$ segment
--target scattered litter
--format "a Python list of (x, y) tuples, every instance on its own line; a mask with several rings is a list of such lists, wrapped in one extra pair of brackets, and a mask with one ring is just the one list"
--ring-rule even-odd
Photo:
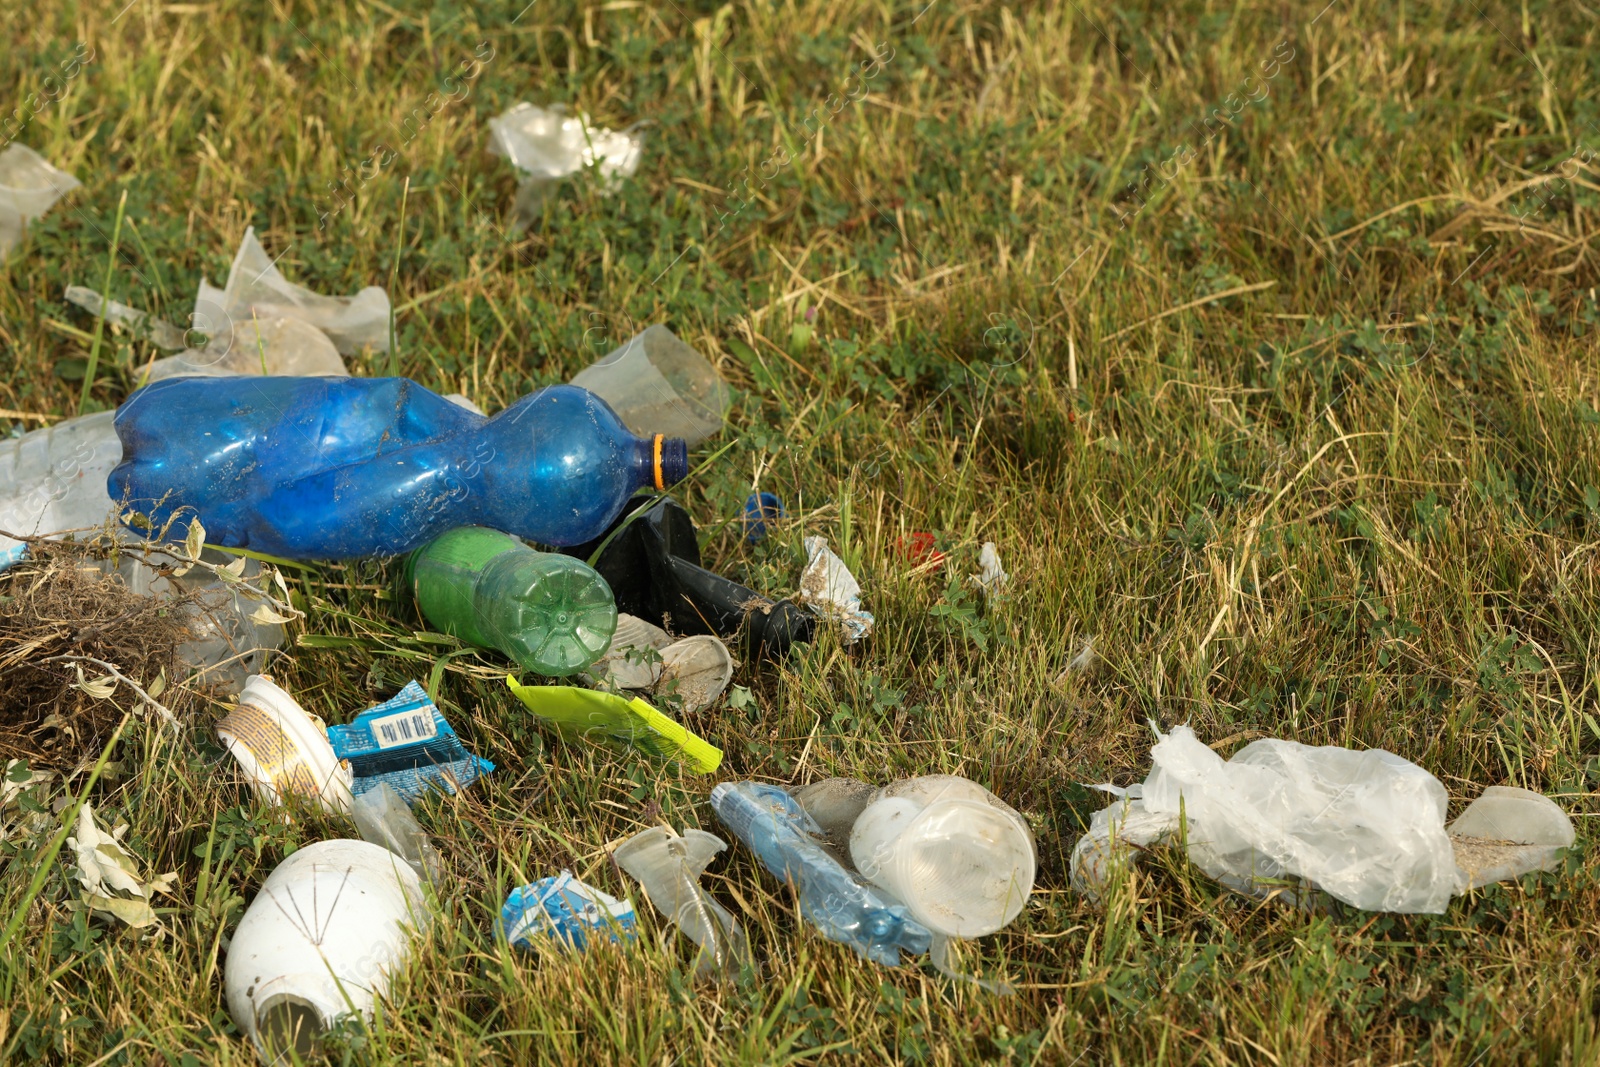
[(808, 562), (801, 576), (798, 600), (825, 618), (837, 620), (841, 625), (846, 643), (855, 643), (869, 634), (874, 622), (873, 616), (862, 609), (860, 585), (843, 561), (828, 548), (826, 539), (819, 536), (805, 537), (804, 546), (808, 554)]
[(510, 945), (525, 949), (533, 949), (533, 938), (542, 935), (551, 937), (564, 947), (579, 951), (587, 950), (591, 937), (599, 935), (616, 944), (636, 940), (636, 916), (632, 903), (611, 896), (576, 879), (570, 871), (564, 870), (560, 874), (513, 890), (501, 908), (500, 927)]
[(1122, 798), (1092, 818), (1090, 830), (1075, 846), (1071, 866), (1072, 885), (1092, 899), (1099, 899), (1116, 868), (1127, 864), (1142, 848), (1177, 835), (1183, 821), (1190, 862), (1230, 889), (1261, 898), (1279, 892), (1304, 906), (1318, 890), (1361, 910), (1436, 914), (1444, 912), (1451, 896), (1468, 888), (1554, 864), (1557, 850), (1573, 840), (1570, 819), (1549, 799), (1520, 791), (1489, 791), (1447, 832), (1444, 819), (1448, 800), (1443, 784), (1425, 770), (1387, 751), (1316, 747), (1271, 738), (1250, 743), (1227, 762), (1200, 742), (1189, 727), (1179, 726), (1152, 746), (1152, 772), (1141, 785), (1118, 791)]
[(605, 655), (596, 665), (596, 673), (603, 676), (618, 689), (650, 689), (662, 675), (663, 666), (658, 652), (673, 643), (673, 638), (659, 627), (629, 614), (619, 614), (610, 646)]
[(75, 836), (68, 838), (68, 845), (75, 859), (76, 876), (81, 886), (80, 901), (91, 910), (111, 915), (133, 928), (142, 929), (157, 924), (158, 919), (149, 902), (156, 893), (171, 895), (178, 876), (174, 871), (148, 881), (141, 879), (138, 862), (122, 845), (121, 840), (129, 828), (127, 824), (120, 825), (107, 835), (96, 824), (90, 802), (86, 798), (79, 809)]
[(475, 646), (498, 650), (527, 670), (556, 678), (583, 671), (601, 657), (612, 643), (618, 617), (610, 587), (590, 566), (570, 556), (533, 550), (507, 534), (481, 527), (462, 527), (444, 533), (412, 554), (407, 563), (407, 584), (413, 591), (420, 613), (435, 628)]
[[(256, 320), (292, 319), (316, 328), (344, 355), (358, 354), (366, 348), (378, 352), (388, 351), (391, 308), (387, 292), (372, 285), (349, 297), (326, 297), (287, 281), (249, 226), (234, 259), (225, 286), (219, 290), (202, 277), (198, 291), (191, 325), (194, 330), (215, 336), (244, 327)], [(236, 338), (233, 348), (251, 348), (250, 338)]]
[(422, 885), (415, 872), (389, 850), (367, 842), (341, 839), (313, 843), (297, 849), (272, 872), (234, 930), (227, 954), (224, 978), (228, 1008), (233, 1020), (269, 1064), (307, 1061), (319, 1036), (347, 1012), (371, 1017), (376, 999), (387, 996), (391, 976), (409, 959), (414, 933), (424, 931), (431, 922)]
[(730, 392), (707, 359), (662, 324), (652, 325), (575, 376), (569, 383), (589, 390), (606, 401), (632, 432), (644, 438), (659, 434), (682, 439), (692, 448), (722, 430)]
[[(405, 378), (170, 378), (139, 389), (119, 410), (114, 424), (124, 446), (122, 463), (109, 475), (110, 491), (129, 506), (124, 522), (182, 540), (196, 512), (215, 543), (293, 559), (345, 559), (406, 553), (471, 518), (539, 543), (561, 545), (583, 541), (605, 529), (639, 487), (662, 488), (687, 474), (687, 449), (680, 440), (635, 438), (594, 395), (570, 386), (543, 387), (486, 420)], [(552, 448), (593, 458), (573, 466), (537, 461)], [(228, 426), (224, 435), (202, 428)]]
[(523, 686), (511, 675), (506, 683), (525, 706), (537, 716), (557, 727), (564, 737), (583, 739), (616, 748), (634, 747), (650, 755), (679, 760), (695, 773), (712, 774), (721, 763), (723, 752), (692, 733), (640, 698), (628, 699), (614, 694), (565, 686)]
[(998, 594), (1010, 581), (1010, 575), (1003, 569), (996, 544), (992, 542), (984, 542), (981, 547), (979, 563), (981, 573), (973, 576), (973, 581), (988, 595)]
[(691, 828), (681, 836), (669, 827), (656, 826), (633, 835), (615, 849), (613, 855), (620, 868), (642, 884), (653, 906), (702, 949), (696, 960), (696, 975), (732, 977), (751, 964), (746, 936), (730, 913), (699, 886), (699, 879), (716, 855), (727, 848), (725, 841), (707, 832)]
[(432, 788), (454, 795), (494, 768), (494, 764), (469, 752), (420, 684), (412, 680), (391, 699), (359, 713), (350, 724), (326, 728), (331, 751), (352, 777), (351, 792), (358, 796), (387, 785), (410, 805), (420, 801)]
[(316, 803), (330, 812), (349, 812), (352, 795), (352, 770), (336, 755), (323, 720), (305, 711), (292, 696), (265, 675), (251, 675), (234, 709), (215, 726), (216, 734), (240, 766), (257, 795), (269, 806), (283, 806), (292, 797)]
[(902, 556), (918, 568), (925, 566), (932, 568), (943, 564), (946, 559), (945, 554), (937, 549), (935, 536), (931, 533), (919, 531), (903, 536), (897, 540), (896, 546)]
[(405, 799), (386, 781), (378, 781), (368, 788), (360, 789), (361, 782), (358, 778), (351, 813), (362, 839), (385, 848), (405, 860), (423, 882), (437, 884), (441, 881), (442, 865), (437, 851), (413, 815)]
[(553, 183), (598, 163), (601, 191), (612, 192), (636, 172), (642, 153), (642, 140), (632, 132), (617, 132), (593, 126), (582, 112), (569, 116), (562, 105), (547, 110), (522, 101), (490, 121), (490, 153), (507, 158), (523, 175), (516, 202), (517, 218), (524, 226), (540, 216), (542, 202)]
[(680, 699), (684, 714), (691, 714), (710, 706), (719, 698), (731, 680), (734, 663), (727, 648), (718, 638), (708, 635), (697, 635), (680, 640), (659, 651), (663, 671), (656, 684), (657, 693), (671, 692)]
[(684, 508), (668, 496), (651, 505), (641, 516), (620, 516), (605, 533), (591, 541), (565, 550), (581, 559), (595, 558), (594, 566), (612, 589), (619, 610), (681, 634), (716, 633), (756, 656), (782, 656), (792, 643), (810, 641), (816, 619), (787, 600), (774, 602), (751, 589), (703, 568), (695, 526)]
[(79, 181), (71, 175), (54, 167), (34, 150), (13, 142), (0, 155), (0, 257), (6, 256), (21, 239), (29, 221), (43, 216), (59, 199), (80, 186)]
[(744, 504), (743, 521), (746, 542), (753, 545), (765, 539), (768, 533), (768, 523), (774, 523), (787, 517), (785, 508), (781, 500), (774, 494), (767, 492), (751, 493)]
[(888, 966), (898, 966), (902, 952), (915, 957), (929, 951), (934, 937), (908, 910), (875, 887), (851, 874), (822, 844), (820, 828), (794, 797), (778, 786), (750, 781), (720, 783), (711, 792), (711, 804), (719, 818), (779, 881), (794, 887), (802, 915), (830, 940), (846, 944), (865, 957)]

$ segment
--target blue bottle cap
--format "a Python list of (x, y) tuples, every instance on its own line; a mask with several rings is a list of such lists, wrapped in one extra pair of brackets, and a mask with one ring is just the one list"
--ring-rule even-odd
[(751, 495), (744, 504), (744, 522), (747, 543), (754, 544), (764, 539), (767, 534), (767, 521), (786, 518), (786, 512), (780, 499), (772, 493), (760, 492)]

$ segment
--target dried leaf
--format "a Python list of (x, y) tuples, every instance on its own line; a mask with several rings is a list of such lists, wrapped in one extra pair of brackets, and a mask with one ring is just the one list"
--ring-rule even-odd
[(165, 691), (167, 684), (167, 679), (164, 666), (162, 667), (155, 681), (150, 684), (147, 689), (147, 693), (151, 699), (159, 698), (161, 694)]
[(262, 604), (248, 617), (253, 621), (259, 624), (266, 625), (282, 624), (292, 621), (292, 617), (280, 615), (267, 605)]
[(137, 861), (118, 840), (129, 830), (125, 823), (108, 835), (95, 823), (91, 804), (85, 801), (79, 812), (75, 835), (67, 840), (75, 855), (76, 875), (82, 886), (81, 901), (91, 910), (111, 914), (134, 928), (143, 928), (159, 922), (148, 901), (154, 892), (171, 893), (177, 876), (174, 871), (147, 883), (140, 879)]
[(223, 567), (222, 570), (235, 578), (241, 577), (248, 562), (248, 557), (241, 556)]
[(198, 559), (204, 549), (206, 532), (202, 524), (198, 518), (192, 518), (190, 522), (188, 531), (185, 540), (185, 547), (190, 559)]
[(114, 694), (116, 686), (116, 681), (113, 675), (107, 674), (93, 680), (86, 680), (81, 665), (77, 665), (76, 669), (78, 680), (76, 687), (95, 699), (106, 699)]

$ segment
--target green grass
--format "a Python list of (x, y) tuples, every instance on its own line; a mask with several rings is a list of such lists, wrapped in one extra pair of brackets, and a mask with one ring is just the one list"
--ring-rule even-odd
[[(86, 284), (183, 322), (202, 273), (218, 283), (250, 223), (291, 279), (334, 294), (384, 283), (397, 306), (395, 355), (355, 359), (357, 373), (400, 372), (495, 410), (535, 386), (563, 379), (647, 323), (664, 322), (711, 357), (740, 392), (722, 461), (684, 492), (715, 566), (776, 594), (796, 585), (802, 533), (824, 532), (862, 577), (878, 632), (858, 649), (826, 637), (777, 666), (742, 666), (757, 707), (705, 711), (690, 725), (728, 750), (722, 776), (789, 781), (956, 771), (986, 784), (1032, 819), (1043, 861), (1035, 899), (1014, 926), (967, 951), (969, 965), (1017, 983), (1009, 1000), (950, 984), (925, 966), (883, 970), (818, 937), (738, 844), (707, 881), (749, 928), (763, 977), (747, 987), (692, 986), (686, 950), (653, 918), (638, 952), (519, 956), (495, 945), (489, 923), (509, 887), (567, 867), (613, 893), (627, 889), (605, 846), (656, 820), (717, 830), (704, 778), (553, 739), (494, 680), (500, 664), (422, 642), (378, 563), (288, 572), (309, 614), (278, 676), (310, 709), (339, 722), (405, 683), (438, 675), (441, 706), (499, 770), (482, 787), (419, 811), (450, 867), (436, 923), (378, 1021), (330, 1043), (332, 1063), (1478, 1063), (1600, 1063), (1600, 882), (1593, 834), (1600, 780), (1600, 383), (1596, 171), (1578, 166), (1600, 145), (1595, 12), (1577, 0), (1130, 4), (612, 3), (386, 3), (40, 3), (0, 10), (0, 104), (17, 107), (86, 40), (96, 56), (19, 137), (84, 181), (0, 267), (0, 407), (43, 416), (109, 407), (125, 398), (148, 347), (62, 303), (64, 285)], [(1226, 895), (1167, 850), (1098, 911), (1067, 889), (1067, 856), (1102, 797), (1079, 784), (1143, 777), (1153, 721), (1190, 724), (1226, 754), (1256, 736), (1392, 750), (1441, 777), (1457, 810), (1486, 784), (1513, 783), (1556, 795), (1580, 827), (1566, 870), (1471, 894), (1441, 916), (1307, 915)], [(72, 915), (61, 861), (0, 959), (0, 1061), (135, 1064), (251, 1063), (220, 1001), (227, 935), (268, 872), (295, 846), (351, 830), (333, 818), (283, 825), (256, 805), (202, 723), (179, 739), (134, 728), (95, 789), (96, 806), (155, 871), (181, 872), (154, 942)], [(570, 181), (526, 236), (506, 229), (515, 176), (485, 150), (485, 119), (518, 100), (572, 103), (614, 128), (650, 121), (644, 165), (616, 196)], [(797, 521), (754, 550), (723, 526), (755, 483), (784, 497)], [(401, 145), (405, 121), (485, 41), (494, 52), (468, 90)], [(1016, 579), (1009, 599), (985, 606), (962, 583), (990, 539)], [(5, 843), (0, 913), (13, 914), (36, 868), (34, 846)], [(330, 185), (355, 172), (383, 141), (397, 157), (326, 222)], [(918, 529), (940, 535), (950, 573), (915, 573), (894, 545)], [(1099, 669), (1053, 682), (1091, 635)], [(857, 72), (882, 42), (894, 51), (869, 80)]]

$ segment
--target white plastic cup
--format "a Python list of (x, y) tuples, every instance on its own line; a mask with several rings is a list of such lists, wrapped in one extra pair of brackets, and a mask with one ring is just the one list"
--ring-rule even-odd
[(345, 814), (351, 810), (352, 773), (348, 765), (338, 759), (319, 722), (267, 676), (250, 675), (237, 705), (216, 727), (216, 733), (239, 764), (257, 795), (271, 806), (282, 806), (290, 795), (321, 804), (328, 811)]
[(342, 1015), (356, 1011), (370, 1017), (376, 998), (387, 993), (389, 978), (409, 957), (412, 932), (425, 930), (430, 922), (420, 879), (402, 859), (381, 846), (354, 840), (329, 840), (298, 849), (272, 872), (241, 920), (228, 950), (224, 979), (230, 1014), (268, 1064), (288, 1062), (291, 1049), (304, 1062), (318, 1037)]
[(856, 819), (849, 842), (852, 861), (863, 876), (907, 906), (913, 917), (936, 933), (955, 938), (976, 938), (1002, 929), (1021, 912), (1032, 889), (1037, 866), (1031, 833), (1019, 814), (979, 785), (958, 777), (941, 775), (906, 780), (880, 791)]

